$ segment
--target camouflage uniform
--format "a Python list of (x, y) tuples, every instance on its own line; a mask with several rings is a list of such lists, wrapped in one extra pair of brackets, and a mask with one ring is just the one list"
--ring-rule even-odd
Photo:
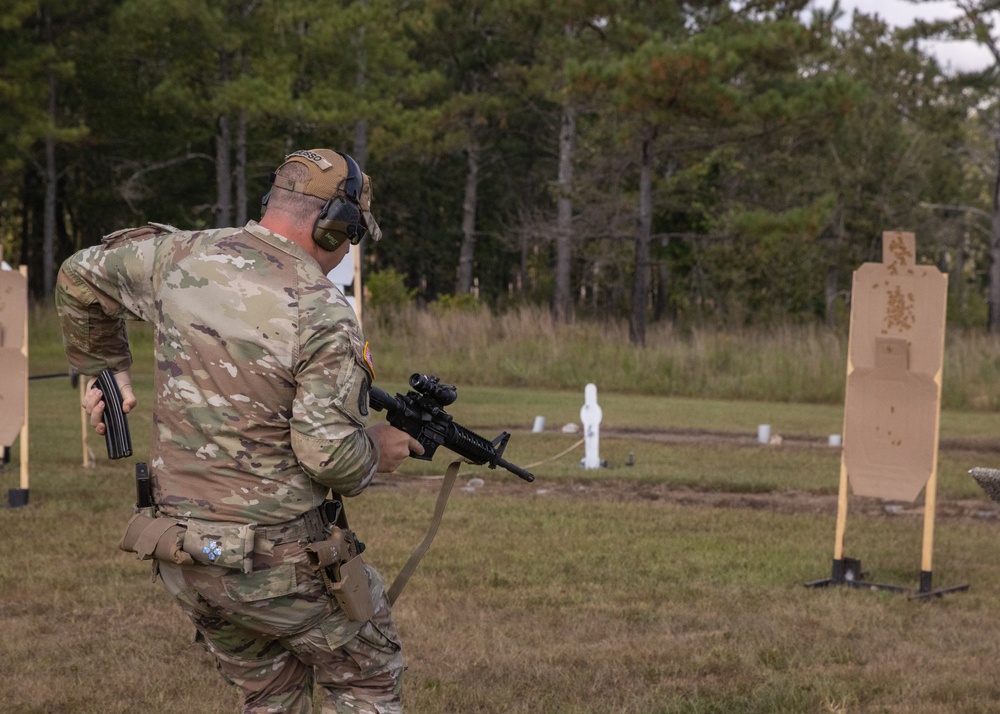
[(353, 309), (303, 248), (251, 221), (246, 227), (190, 232), (154, 225), (112, 234), (101, 245), (79, 252), (63, 264), (55, 293), (69, 362), (83, 374), (94, 375), (107, 366), (119, 372), (132, 365), (124, 320), (141, 319), (155, 324), (154, 426), (150, 462), (158, 513), (192, 523), (202, 521), (260, 525), (270, 534), (254, 547), (253, 572), (245, 573), (210, 565), (159, 564), (165, 585), (197, 627), (199, 638), (215, 656), (222, 675), (245, 691), (245, 712), (310, 712), (313, 675), (324, 690), (324, 712), (400, 712), (402, 654), (380, 576), (367, 568), (376, 614), (368, 623), (349, 622), (309, 564), (302, 548), (301, 523), (325, 498), (328, 490), (354, 496), (369, 484), (378, 464), (377, 448), (364, 430), (368, 415), (367, 392), (372, 376)]

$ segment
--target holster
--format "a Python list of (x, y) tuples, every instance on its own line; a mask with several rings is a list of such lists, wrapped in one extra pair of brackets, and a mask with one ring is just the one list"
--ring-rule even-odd
[(306, 544), (304, 549), (312, 565), (320, 575), (329, 594), (334, 597), (350, 621), (363, 622), (370, 620), (374, 615), (374, 604), (372, 600), (367, 574), (358, 547), (356, 538), (352, 532), (331, 524), (325, 528), (326, 539)]

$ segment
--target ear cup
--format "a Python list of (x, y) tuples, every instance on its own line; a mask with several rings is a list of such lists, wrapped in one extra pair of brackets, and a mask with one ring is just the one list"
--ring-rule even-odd
[(329, 199), (320, 213), (314, 226), (313, 239), (323, 249), (333, 251), (348, 240), (353, 244), (358, 244), (367, 232), (360, 209), (360, 199), (363, 188), (363, 174), (354, 159), (345, 153), (338, 152), (347, 165), (347, 174), (341, 186), (342, 193)]
[(354, 242), (363, 235), (363, 230), (360, 225), (361, 219), (361, 213), (359, 207), (350, 201), (337, 196), (329, 200), (321, 211), (314, 226), (313, 239), (323, 250), (334, 251), (347, 240)]
[(267, 206), (270, 196), (271, 191), (269, 189), (264, 195), (261, 200), (261, 218), (263, 218), (266, 212)]

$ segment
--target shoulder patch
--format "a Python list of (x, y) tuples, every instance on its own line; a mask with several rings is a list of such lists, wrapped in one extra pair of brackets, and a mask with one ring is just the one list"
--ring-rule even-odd
[(373, 381), (375, 377), (374, 367), (372, 359), (372, 353), (370, 347), (370, 343), (366, 342), (363, 349), (363, 360), (367, 365), (369, 369)]

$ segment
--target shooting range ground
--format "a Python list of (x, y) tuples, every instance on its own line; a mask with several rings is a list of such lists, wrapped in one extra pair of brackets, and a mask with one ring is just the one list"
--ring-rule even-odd
[[(943, 415), (937, 548), (942, 578), (973, 582), (971, 590), (946, 602), (915, 603), (891, 595), (851, 596), (841, 591), (810, 591), (800, 585), (825, 565), (837, 499), (838, 450), (823, 445), (837, 409), (788, 405), (765, 419), (788, 436), (780, 447), (757, 444), (755, 426), (730, 430), (734, 412), (745, 425), (760, 423), (767, 405), (704, 403), (696, 410), (661, 406), (667, 400), (622, 400), (603, 394), (604, 424), (625, 424), (602, 431), (602, 454), (610, 467), (585, 472), (578, 465), (583, 449), (537, 468), (536, 484), (471, 466), (467, 473), (486, 482), (475, 489), (456, 488), (437, 539), (396, 605), (409, 663), (405, 681), (408, 711), (552, 712), (793, 712), (835, 710), (988, 711), (999, 693), (991, 665), (1000, 654), (1000, 621), (995, 617), (1000, 568), (994, 553), (1000, 518), (964, 471), (998, 456), (996, 441), (961, 438), (964, 415)], [(0, 566), (1, 660), (7, 662), (4, 711), (112, 712), (193, 710), (222, 714), (233, 711), (235, 696), (191, 642), (191, 628), (148, 574), (148, 567), (116, 549), (133, 497), (129, 468), (102, 459), (85, 472), (79, 466), (77, 395), (56, 379), (32, 384), (33, 431), (33, 494), (31, 506), (0, 514), (0, 535), (8, 545)], [(375, 564), (390, 579), (425, 532), (447, 456), (428, 464), (414, 464), (348, 503)], [(532, 415), (507, 423), (488, 404), (498, 391), (467, 388), (454, 412), (472, 428), (507, 427), (513, 433), (507, 456), (527, 464), (559, 452), (579, 438), (556, 429), (580, 410), (580, 393), (507, 391), (504, 402), (547, 417), (554, 428), (531, 435)], [(854, 541), (887, 579), (906, 579), (919, 563), (920, 515), (859, 498), (850, 511), (863, 522)], [(131, 418), (137, 454), (148, 448), (149, 413), (139, 408)], [(146, 367), (135, 372), (139, 399), (148, 404), (152, 377)], [(663, 429), (644, 431), (627, 423), (659, 414)], [(782, 430), (784, 418), (816, 429)], [(694, 429), (681, 428), (685, 415), (699, 422)], [(135, 671), (144, 671), (144, 685), (136, 687)]]
[[(992, 711), (1000, 695), (994, 664), (1000, 659), (1000, 558), (996, 555), (1000, 513), (966, 471), (974, 466), (1000, 466), (1000, 413), (946, 410), (942, 411), (934, 575), (943, 582), (970, 582), (968, 593), (920, 603), (887, 593), (856, 594), (840, 589), (809, 590), (801, 585), (827, 568), (837, 505), (840, 452), (827, 442), (843, 425), (843, 406), (631, 395), (600, 387), (602, 469), (581, 470), (582, 448), (536, 467), (534, 484), (477, 466), (463, 470), (435, 541), (396, 605), (408, 666), (404, 681), (408, 714), (564, 712), (574, 714), (876, 712), (919, 714)], [(4, 662), (4, 713), (55, 711), (65, 714), (192, 711), (231, 714), (237, 697), (192, 642), (192, 628), (140, 562), (116, 548), (135, 497), (130, 466), (99, 457), (91, 469), (80, 467), (78, 394), (60, 379), (30, 383), (32, 498), (26, 509), (0, 509), (0, 629), (0, 662)], [(480, 433), (512, 432), (506, 456), (519, 465), (549, 459), (580, 439), (560, 428), (579, 419), (583, 391), (462, 385), (452, 412), (458, 422)], [(424, 535), (448, 456), (442, 453), (433, 463), (413, 462), (348, 503), (353, 524), (362, 532), (371, 561), (390, 581)], [(911, 580), (920, 563), (921, 512), (918, 506), (851, 496), (851, 543), (887, 582)], [(136, 454), (148, 453), (152, 365), (140, 355), (134, 374), (140, 406), (129, 416)], [(59, 372), (66, 364), (50, 332), (32, 339), (31, 374)], [(149, 334), (138, 328), (133, 333), (135, 354), (149, 354)], [(757, 425), (769, 424), (780, 445), (758, 443)], [(391, 393), (405, 388), (406, 373), (388, 379), (380, 385)], [(530, 433), (536, 415), (547, 417), (543, 433)]]

